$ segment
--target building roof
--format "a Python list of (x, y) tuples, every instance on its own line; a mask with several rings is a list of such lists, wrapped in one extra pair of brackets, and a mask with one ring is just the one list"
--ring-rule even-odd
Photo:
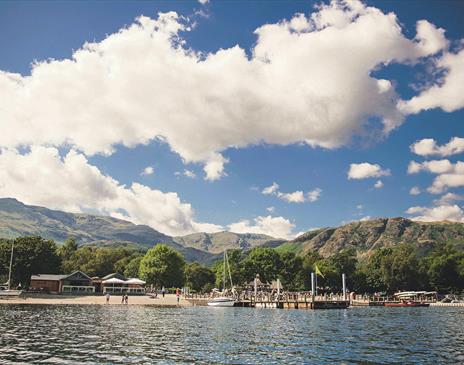
[(36, 274), (38, 275), (33, 275), (31, 276), (31, 280), (54, 281), (58, 281), (61, 280), (65, 278), (70, 275), (56, 274)]
[(102, 278), (103, 281), (113, 278), (116, 278), (124, 281), (127, 280), (125, 276), (119, 273), (112, 273), (108, 275), (107, 275)]

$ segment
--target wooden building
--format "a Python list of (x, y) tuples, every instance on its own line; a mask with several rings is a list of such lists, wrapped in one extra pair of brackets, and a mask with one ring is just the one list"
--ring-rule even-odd
[(95, 291), (95, 287), (90, 277), (81, 271), (76, 271), (71, 274), (67, 275), (41, 274), (31, 276), (30, 288), (34, 290), (41, 290), (53, 293), (85, 294), (94, 293)]

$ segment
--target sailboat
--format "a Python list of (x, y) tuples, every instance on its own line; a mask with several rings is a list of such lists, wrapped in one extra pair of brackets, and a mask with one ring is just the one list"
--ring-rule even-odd
[(10, 260), (9, 271), (9, 275), (7, 285), (7, 289), (5, 290), (0, 290), (0, 296), (18, 296), (20, 295), (22, 291), (20, 290), (12, 290), (11, 287), (11, 278), (12, 268), (14, 249), (14, 242), (12, 242)]
[(223, 289), (222, 291), (223, 295), (219, 297), (215, 298), (214, 298), (208, 302), (208, 306), (223, 307), (233, 307), (236, 301), (234, 298), (231, 298), (224, 295), (225, 294), (226, 286), (226, 267), (227, 267), (229, 279), (230, 279), (231, 289), (233, 290), (232, 278), (231, 277), (229, 262), (228, 261), (227, 250), (224, 251), (223, 270)]

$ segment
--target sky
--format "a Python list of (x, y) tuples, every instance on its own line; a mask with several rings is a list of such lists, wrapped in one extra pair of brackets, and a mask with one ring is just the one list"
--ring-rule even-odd
[(228, 230), (239, 233), (262, 233), (288, 239), (313, 228), (339, 225), (358, 220), (401, 216), (423, 221), (464, 221), (464, 3), (459, 1), (219, 1), (38, 1), (0, 1), (0, 197), (13, 197), (25, 203), (67, 211), (108, 215), (148, 226), (169, 235)]

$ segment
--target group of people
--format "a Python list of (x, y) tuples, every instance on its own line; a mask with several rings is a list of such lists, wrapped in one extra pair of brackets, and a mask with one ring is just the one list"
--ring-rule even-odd
[[(128, 296), (127, 294), (123, 294), (121, 298), (121, 304), (128, 304)], [(111, 297), (110, 293), (106, 293), (105, 298), (106, 296), (106, 304), (108, 304), (110, 303), (110, 299)]]

